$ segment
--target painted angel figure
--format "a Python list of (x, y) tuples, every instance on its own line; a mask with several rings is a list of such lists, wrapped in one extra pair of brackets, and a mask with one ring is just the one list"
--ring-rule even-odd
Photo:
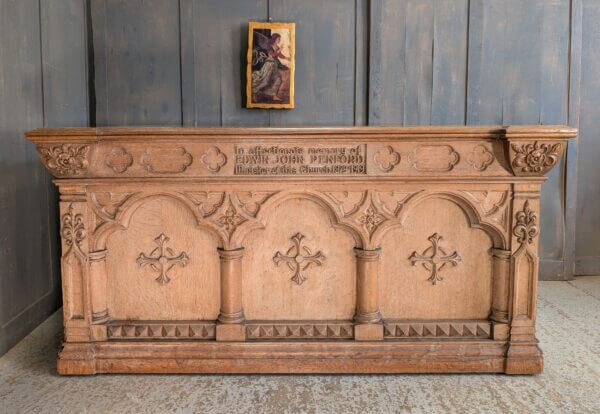
[(281, 43), (281, 35), (278, 33), (269, 34), (270, 30), (263, 32), (256, 30), (254, 32), (254, 41), (252, 64), (252, 90), (254, 102), (268, 101), (273, 102), (281, 102), (289, 100), (289, 81), (290, 75), (288, 66), (284, 65), (281, 61), (289, 61), (289, 56), (284, 55)]

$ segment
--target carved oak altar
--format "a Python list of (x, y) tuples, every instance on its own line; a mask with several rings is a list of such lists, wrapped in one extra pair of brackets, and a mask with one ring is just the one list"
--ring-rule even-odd
[(566, 127), (523, 126), (515, 127), (460, 127), (245, 129), (127, 128), (45, 129), (28, 132), (48, 170), (57, 177), (60, 196), (65, 343), (57, 361), (60, 374), (130, 373), (290, 373), (503, 372), (513, 374), (540, 373), (543, 363), (535, 332), (539, 229), (539, 191), (545, 174), (556, 164), (574, 130)]

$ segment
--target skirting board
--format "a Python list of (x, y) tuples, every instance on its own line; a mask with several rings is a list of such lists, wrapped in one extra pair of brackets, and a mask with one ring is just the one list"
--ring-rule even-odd
[(351, 373), (484, 373), (537, 374), (543, 370), (542, 354), (536, 342), (512, 342), (488, 340), (470, 341), (386, 341), (358, 342), (341, 340), (337, 341), (243, 342), (216, 342), (212, 341), (184, 342), (128, 342), (118, 341), (83, 343), (67, 343), (58, 357), (58, 373), (65, 375), (90, 375), (104, 373), (213, 373), (239, 374), (276, 374), (291, 373), (298, 374)]

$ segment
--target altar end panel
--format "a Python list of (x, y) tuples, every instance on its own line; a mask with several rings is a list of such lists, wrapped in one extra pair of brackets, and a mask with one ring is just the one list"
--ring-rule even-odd
[(596, 1), (581, 1), (581, 38), (582, 42), (581, 59), (581, 76), (579, 126), (580, 130), (579, 139), (578, 177), (576, 219), (576, 263), (575, 270), (576, 274), (585, 274), (596, 275), (600, 274), (600, 239), (598, 229), (600, 221), (600, 163), (598, 159), (600, 152), (600, 138), (598, 132), (600, 128), (600, 80), (598, 76), (600, 72), (600, 29), (598, 22), (600, 15), (600, 3)]
[[(516, 1), (494, 2), (478, 0), (471, 2), (469, 28), (469, 61), (467, 111), (467, 124), (566, 124), (568, 85), (569, 15), (569, 2), (564, 0), (520, 2)], [(542, 191), (542, 230), (540, 251), (541, 263), (540, 276), (545, 279), (560, 279), (573, 276), (563, 273), (565, 221), (564, 160), (550, 173)]]
[(79, 0), (57, 1), (3, 1), (0, 5), (0, 126), (0, 173), (3, 177), (0, 184), (0, 261), (3, 265), (0, 271), (0, 355), (16, 343), (59, 307), (60, 289), (58, 266), (56, 193), (49, 174), (39, 168), (35, 148), (21, 139), (25, 130), (42, 126), (84, 126), (88, 124), (85, 2)]
[(93, 35), (94, 39), (95, 87), (97, 102), (96, 125), (182, 125), (181, 95), (179, 20), (179, 1), (172, 0), (93, 0), (91, 4)]

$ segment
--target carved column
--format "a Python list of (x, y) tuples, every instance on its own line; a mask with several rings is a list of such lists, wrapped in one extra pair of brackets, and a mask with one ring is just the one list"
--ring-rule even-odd
[(61, 270), (63, 294), (63, 310), (66, 342), (85, 342), (90, 340), (90, 310), (87, 298), (88, 287), (86, 285), (86, 281), (88, 240), (86, 226), (87, 211), (83, 189), (79, 188), (61, 189), (60, 216), (60, 230), (62, 245)]
[(216, 339), (219, 341), (236, 341), (245, 340), (245, 336), (244, 317), (242, 303), (242, 260), (244, 252), (244, 247), (236, 249), (230, 250), (219, 248), (218, 251), (220, 259), (220, 270), (221, 300), (220, 313), (218, 319), (219, 323), (216, 329)]
[(539, 228), (538, 221), (540, 184), (515, 184), (515, 196), (513, 202), (513, 211), (510, 272), (511, 277), (509, 294), (510, 300), (509, 312), (510, 322), (510, 344), (507, 352), (506, 373), (516, 374), (541, 372), (543, 365), (542, 355), (538, 347), (535, 337), (536, 300), (538, 276), (538, 242)]
[(357, 263), (357, 287), (356, 312), (354, 318), (357, 323), (355, 326), (355, 340), (372, 340), (383, 339), (383, 326), (381, 323), (381, 316), (379, 308), (378, 291), (378, 276), (379, 260), (381, 251), (379, 248), (374, 250), (366, 250), (355, 248), (356, 259)]
[(493, 284), (492, 311), (491, 318), (493, 322), (493, 338), (496, 340), (504, 340), (508, 339), (509, 331), (509, 314), (510, 266), (511, 250), (492, 249), (493, 269)]
[(105, 323), (108, 321), (109, 317), (107, 302), (107, 285), (106, 258), (107, 250), (99, 250), (101, 251), (90, 252), (88, 256), (89, 262), (90, 295), (92, 311), (92, 338), (96, 340), (105, 340), (107, 336)]

